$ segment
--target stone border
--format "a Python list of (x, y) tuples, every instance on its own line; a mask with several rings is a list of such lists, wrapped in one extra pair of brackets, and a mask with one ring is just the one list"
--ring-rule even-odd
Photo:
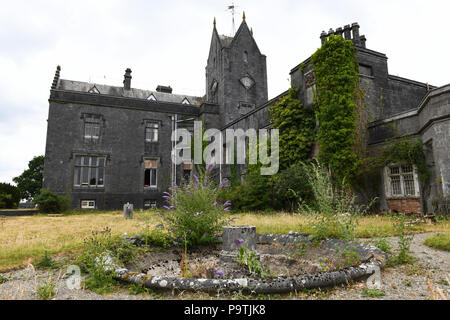
[[(370, 275), (374, 274), (376, 267), (381, 268), (386, 264), (387, 258), (387, 254), (372, 245), (365, 245), (358, 243), (352, 243), (340, 240), (330, 239), (325, 239), (324, 244), (330, 248), (351, 248), (362, 255), (364, 263), (356, 267), (350, 267), (342, 270), (315, 274), (307, 274), (295, 277), (280, 277), (261, 280), (245, 279), (191, 279), (168, 277), (152, 276), (141, 273), (134, 273), (130, 272), (126, 269), (120, 268), (116, 268), (116, 279), (125, 282), (144, 285), (146, 287), (153, 289), (174, 289), (190, 291), (221, 292), (228, 292), (241, 291), (247, 293), (263, 293), (267, 294), (280, 293), (287, 293), (307, 289), (328, 288), (369, 277)], [(267, 244), (276, 242), (287, 243), (303, 243), (311, 242), (312, 238), (308, 235), (291, 232), (289, 235), (258, 235), (258, 243), (263, 244)]]

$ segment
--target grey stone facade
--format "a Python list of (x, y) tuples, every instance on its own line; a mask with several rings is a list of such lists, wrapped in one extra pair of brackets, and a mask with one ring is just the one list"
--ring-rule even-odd
[[(161, 206), (161, 194), (171, 186), (174, 171), (171, 160), (172, 145), (170, 139), (174, 121), (178, 121), (180, 126), (188, 126), (192, 119), (203, 120), (207, 128), (270, 128), (268, 108), (287, 92), (268, 101), (267, 86), (266, 56), (261, 53), (244, 18), (234, 37), (220, 36), (214, 23), (210, 49), (206, 69), (206, 82), (205, 95), (201, 97), (173, 94), (170, 87), (160, 86), (154, 91), (132, 88), (131, 70), (127, 69), (124, 76), (124, 87), (116, 87), (60, 79), (60, 67), (56, 72), (50, 93), (47, 140), (44, 171), (44, 187), (61, 194), (70, 194), (74, 208), (80, 208), (83, 201), (91, 201), (97, 209), (121, 209), (124, 203), (131, 202), (137, 208), (156, 204)], [(353, 42), (358, 49), (357, 58), (360, 64), (361, 84), (366, 94), (368, 124), (367, 133), (368, 153), (375, 152), (389, 141), (401, 137), (418, 138), (427, 146), (427, 157), (432, 173), (430, 185), (416, 187), (418, 193), (411, 196), (391, 196), (385, 191), (390, 179), (382, 174), (381, 185), (369, 186), (373, 191), (371, 195), (379, 197), (381, 210), (392, 210), (391, 201), (418, 201), (421, 212), (449, 210), (447, 206), (450, 196), (450, 85), (437, 88), (424, 83), (389, 75), (386, 55), (366, 48), (366, 37), (359, 34), (359, 24), (355, 24), (320, 34), (323, 42), (330, 33), (342, 35)], [(290, 71), (292, 87), (301, 87), (299, 97), (305, 105), (313, 105), (314, 72), (309, 58)], [(100, 170), (93, 166), (88, 169), (76, 169), (78, 161), (83, 161), (90, 157), (105, 158), (104, 173), (100, 178)], [(146, 166), (157, 166), (156, 185), (146, 187)], [(158, 142), (146, 141), (146, 131), (149, 123), (158, 125)], [(86, 184), (76, 184), (79, 170), (98, 174)], [(176, 168), (176, 184), (180, 183), (186, 173), (184, 164)], [(86, 139), (86, 134), (90, 119), (94, 119), (95, 138)], [(222, 176), (229, 177), (229, 171), (224, 165)]]

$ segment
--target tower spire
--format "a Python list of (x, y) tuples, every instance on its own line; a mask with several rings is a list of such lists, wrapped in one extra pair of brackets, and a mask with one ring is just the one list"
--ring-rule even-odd
[(213, 25), (215, 29), (216, 27), (216, 19), (214, 16), (214, 18)]
[(243, 11), (243, 23), (246, 23), (246, 20), (245, 11)]

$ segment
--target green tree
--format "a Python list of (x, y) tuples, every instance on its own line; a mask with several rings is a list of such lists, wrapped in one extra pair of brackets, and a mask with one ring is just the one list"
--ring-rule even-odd
[(17, 185), (21, 193), (22, 199), (30, 199), (35, 197), (39, 193), (42, 186), (43, 175), (44, 161), (44, 156), (36, 156), (29, 162), (28, 167), (20, 176), (13, 178), (13, 180)]
[(21, 193), (19, 189), (19, 188), (8, 183), (0, 183), (0, 208), (3, 209), (16, 209), (21, 199)]

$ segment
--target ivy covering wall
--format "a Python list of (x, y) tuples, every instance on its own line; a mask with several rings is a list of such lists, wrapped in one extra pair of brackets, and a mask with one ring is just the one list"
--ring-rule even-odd
[(291, 88), (285, 96), (280, 99), (278, 103), (274, 105), (269, 109), (272, 127), (280, 130), (279, 131), (280, 159), (280, 170), (286, 169), (299, 162), (307, 159), (310, 155), (315, 139), (315, 117), (313, 108), (304, 107), (298, 97), (298, 89)]
[(319, 125), (318, 135), (319, 149), (319, 161), (329, 167), (337, 179), (352, 180), (360, 162), (355, 151), (357, 108), (356, 102), (359, 97), (359, 66), (356, 56), (356, 50), (352, 41), (346, 40), (340, 36), (330, 35), (321, 47), (313, 54), (312, 59), (316, 77), (316, 113)]

